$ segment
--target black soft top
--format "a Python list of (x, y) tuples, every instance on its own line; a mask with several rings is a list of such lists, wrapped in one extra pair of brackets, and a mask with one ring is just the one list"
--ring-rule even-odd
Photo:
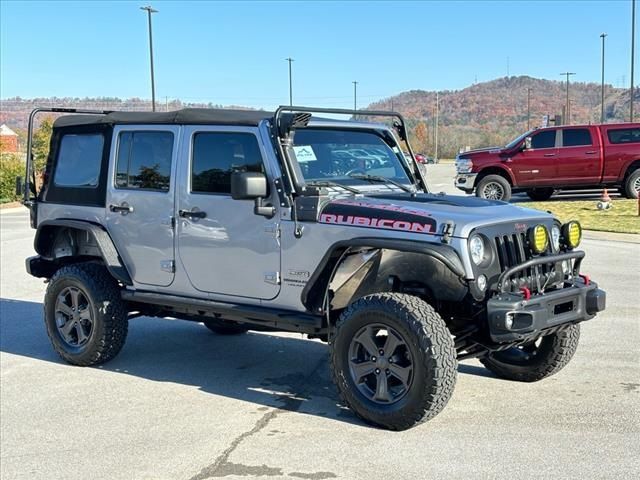
[(105, 115), (95, 114), (74, 114), (61, 116), (55, 120), (54, 127), (65, 127), (83, 125), (146, 124), (197, 124), (243, 126), (257, 126), (259, 122), (273, 116), (273, 112), (250, 110), (216, 109), (195, 108), (189, 108), (180, 110), (167, 112), (133, 112), (115, 111)]

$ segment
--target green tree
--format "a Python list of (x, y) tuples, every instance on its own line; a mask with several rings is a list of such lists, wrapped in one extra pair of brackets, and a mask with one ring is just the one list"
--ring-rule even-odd
[(54, 118), (50, 116), (44, 118), (39, 126), (33, 134), (33, 138), (32, 151), (34, 160), (34, 164), (36, 172), (43, 172), (48, 157)]

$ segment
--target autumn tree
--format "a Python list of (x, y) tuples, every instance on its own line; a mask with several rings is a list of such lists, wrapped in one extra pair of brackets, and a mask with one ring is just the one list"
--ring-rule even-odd
[(53, 123), (53, 117), (45, 117), (33, 135), (32, 152), (34, 160), (34, 164), (36, 172), (40, 172), (44, 170), (49, 152), (50, 141), (52, 133)]

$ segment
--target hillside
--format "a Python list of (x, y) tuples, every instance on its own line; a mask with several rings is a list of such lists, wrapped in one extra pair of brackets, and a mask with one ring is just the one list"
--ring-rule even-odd
[[(458, 91), (439, 91), (439, 157), (453, 157), (460, 147), (472, 147), (499, 145), (505, 144), (512, 138), (525, 131), (527, 126), (527, 89), (531, 88), (531, 127), (540, 125), (543, 115), (561, 114), (566, 100), (566, 83), (559, 81), (553, 81), (525, 76), (505, 77), (483, 83), (479, 83)], [(415, 149), (433, 154), (433, 141), (436, 91), (413, 90), (370, 104), (369, 109), (393, 109), (403, 114), (408, 120), (413, 132), (412, 139)], [(601, 87), (599, 83), (570, 83), (571, 123), (597, 123), (600, 119)], [(607, 122), (619, 122), (628, 120), (629, 110), (629, 90), (605, 85), (605, 116)], [(635, 103), (640, 103), (640, 91), (635, 90)]]
[[(453, 157), (460, 148), (503, 144), (525, 130), (527, 125), (527, 89), (531, 88), (531, 126), (540, 125), (543, 115), (561, 114), (567, 96), (564, 82), (520, 76), (501, 78), (487, 82), (475, 84), (462, 90), (439, 92), (439, 157)], [(151, 111), (151, 101), (135, 98), (123, 100), (118, 98), (52, 98), (31, 99), (11, 98), (0, 101), (0, 123), (6, 123), (23, 138), (29, 112), (37, 106), (62, 106), (94, 109)], [(432, 91), (412, 90), (372, 103), (368, 108), (377, 109), (394, 109), (404, 114), (411, 128), (412, 143), (415, 149), (430, 154), (434, 154), (434, 122), (436, 93)], [(598, 123), (600, 116), (600, 85), (595, 83), (576, 83), (570, 85), (572, 123)], [(626, 120), (629, 112), (629, 91), (607, 85), (605, 100), (607, 122), (618, 122)], [(223, 105), (187, 103), (177, 100), (157, 103), (158, 110), (174, 110), (187, 107), (222, 108)], [(640, 111), (640, 90), (635, 90), (636, 102)]]

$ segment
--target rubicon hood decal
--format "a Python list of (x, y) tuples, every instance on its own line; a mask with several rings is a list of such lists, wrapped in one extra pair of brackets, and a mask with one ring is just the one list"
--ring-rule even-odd
[(437, 225), (435, 220), (426, 211), (390, 204), (376, 204), (347, 200), (338, 200), (327, 203), (319, 214), (319, 223), (349, 225), (364, 227), (395, 230), (429, 234), (435, 234)]

